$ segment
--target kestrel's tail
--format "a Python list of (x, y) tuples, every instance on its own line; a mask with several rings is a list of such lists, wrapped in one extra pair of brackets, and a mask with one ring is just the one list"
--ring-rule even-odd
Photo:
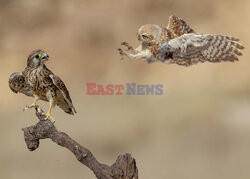
[(69, 106), (67, 102), (63, 99), (57, 102), (59, 103), (57, 104), (60, 108), (64, 110), (64, 112), (69, 113), (67, 114), (75, 115), (73, 114), (77, 113), (73, 105), (71, 106)]

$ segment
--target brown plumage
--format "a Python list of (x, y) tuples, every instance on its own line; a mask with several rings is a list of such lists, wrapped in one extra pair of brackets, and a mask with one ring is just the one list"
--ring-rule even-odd
[(50, 58), (43, 50), (34, 50), (29, 56), (27, 62), (27, 66), (23, 72), (14, 73), (10, 76), (9, 81), (9, 85), (11, 90), (16, 93), (20, 92), (28, 96), (36, 98), (32, 105), (26, 107), (26, 109), (30, 108), (36, 105), (36, 101), (40, 99), (46, 101), (50, 102), (50, 107), (48, 113), (44, 114), (53, 121), (55, 121), (51, 115), (51, 108), (57, 105), (61, 108), (67, 113), (73, 115), (76, 111), (73, 105), (68, 91), (65, 85), (61, 79), (55, 75), (48, 69), (44, 63), (46, 61)]
[(185, 21), (180, 18), (173, 15), (171, 15), (169, 19), (169, 22), (167, 28), (164, 28), (167, 30), (170, 37), (171, 38), (165, 40), (168, 41), (175, 38), (182, 36), (184, 34), (191, 33), (195, 33), (195, 32)]
[(232, 37), (224, 36), (220, 35), (198, 34), (184, 21), (180, 18), (173, 15), (169, 17), (169, 22), (167, 27), (162, 27), (157, 25), (151, 24), (147, 24), (140, 27), (137, 34), (138, 39), (142, 43), (135, 49), (125, 42), (121, 44), (128, 47), (127, 51), (123, 51), (122, 49), (118, 49), (122, 56), (126, 56), (131, 59), (140, 59), (149, 63), (157, 61), (160, 61), (164, 63), (171, 64), (175, 63), (175, 64), (187, 66), (201, 62), (215, 62), (228, 61), (232, 62), (238, 60), (238, 56), (240, 56), (243, 54), (239, 51), (245, 48), (242, 45), (238, 43), (239, 39)]

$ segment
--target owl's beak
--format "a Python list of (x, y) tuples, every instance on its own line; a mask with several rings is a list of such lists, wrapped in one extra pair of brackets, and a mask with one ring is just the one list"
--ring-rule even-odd
[(140, 35), (137, 33), (137, 38), (140, 42), (141, 38)]
[(45, 53), (43, 53), (41, 59), (43, 61), (47, 61), (49, 59), (49, 55)]

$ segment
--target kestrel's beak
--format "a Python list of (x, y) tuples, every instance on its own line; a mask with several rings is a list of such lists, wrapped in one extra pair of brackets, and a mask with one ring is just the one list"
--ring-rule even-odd
[(49, 58), (48, 54), (44, 53), (43, 52), (41, 59), (43, 61), (47, 61)]

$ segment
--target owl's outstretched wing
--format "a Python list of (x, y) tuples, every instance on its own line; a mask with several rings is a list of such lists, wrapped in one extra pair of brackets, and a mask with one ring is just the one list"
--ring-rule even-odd
[(60, 78), (53, 74), (50, 74), (49, 76), (52, 80), (53, 84), (56, 86), (59, 91), (60, 92), (56, 94), (58, 95), (57, 101), (58, 99), (57, 105), (65, 111), (65, 112), (73, 115), (76, 111), (72, 103), (72, 101), (70, 97), (69, 93), (64, 83)]
[(167, 30), (172, 34), (170, 35), (171, 39), (175, 38), (187, 33), (195, 33), (195, 32), (185, 21), (180, 18), (173, 15), (172, 14), (169, 18), (169, 20), (167, 28)]
[(29, 84), (27, 84), (24, 77), (22, 72), (17, 72), (15, 73), (14, 73), (10, 76), (9, 81), (9, 86), (11, 90), (15, 93), (22, 93), (28, 96), (33, 97), (33, 95)]
[(176, 63), (179, 65), (183, 65), (188, 66), (200, 62), (206, 62), (204, 61), (214, 62), (229, 61), (233, 62), (238, 60), (238, 56), (241, 56), (242, 54), (240, 50), (245, 48), (240, 44), (238, 43), (239, 39), (232, 37), (217, 35), (209, 35), (205, 34), (201, 35), (192, 33), (188, 34), (185, 34), (177, 38), (173, 39), (168, 42), (162, 42), (159, 49), (157, 57), (160, 61), (167, 63)]

